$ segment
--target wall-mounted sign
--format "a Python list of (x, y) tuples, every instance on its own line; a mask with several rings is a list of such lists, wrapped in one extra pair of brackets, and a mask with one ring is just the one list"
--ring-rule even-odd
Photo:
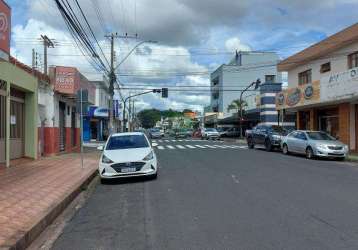
[(283, 94), (282, 92), (278, 94), (277, 97), (277, 101), (278, 105), (283, 105), (285, 101), (285, 97), (284, 92)]
[(61, 93), (70, 94), (75, 94), (79, 87), (79, 77), (76, 68), (68, 67), (63, 67), (58, 66), (56, 69), (55, 90)]
[(289, 108), (298, 107), (311, 104), (316, 103), (320, 101), (320, 81), (316, 81), (311, 84), (299, 86), (292, 88), (287, 89), (281, 92), (277, 93), (276, 98), (276, 109), (280, 110), (281, 109)]
[(304, 98), (307, 99), (311, 99), (313, 96), (314, 91), (312, 86), (310, 85), (308, 85), (304, 90)]
[(322, 78), (321, 83), (321, 100), (324, 101), (338, 100), (347, 99), (358, 96), (358, 68), (353, 68), (353, 69), (337, 74)]
[(9, 6), (2, 0), (0, 0), (0, 51), (8, 55), (10, 54), (10, 49), (11, 19), (11, 10)]
[(15, 115), (11, 115), (10, 118), (10, 124), (12, 125), (16, 125), (16, 116)]
[(288, 106), (293, 106), (295, 105), (300, 101), (301, 97), (301, 90), (299, 88), (295, 88), (290, 90), (289, 90), (287, 94), (286, 102)]
[(104, 107), (90, 106), (89, 109), (88, 115), (92, 117), (108, 118), (109, 116), (109, 109)]

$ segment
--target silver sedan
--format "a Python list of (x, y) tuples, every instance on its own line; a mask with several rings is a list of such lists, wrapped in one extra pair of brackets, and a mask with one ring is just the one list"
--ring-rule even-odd
[(292, 132), (282, 139), (282, 150), (284, 154), (293, 153), (304, 154), (309, 159), (316, 157), (336, 158), (344, 160), (347, 155), (349, 150), (348, 146), (337, 140), (333, 137), (324, 132), (318, 131), (302, 131), (298, 130)]

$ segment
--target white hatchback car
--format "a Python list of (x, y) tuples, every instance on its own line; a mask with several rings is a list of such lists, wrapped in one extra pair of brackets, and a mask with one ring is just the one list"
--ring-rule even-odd
[(144, 133), (138, 132), (134, 132), (130, 133), (124, 133), (112, 134), (108, 139), (105, 145), (97, 148), (103, 151), (99, 164), (99, 172), (102, 182), (106, 179), (121, 178), (139, 176), (150, 176), (153, 178), (157, 178), (157, 159), (154, 151), (148, 139)]

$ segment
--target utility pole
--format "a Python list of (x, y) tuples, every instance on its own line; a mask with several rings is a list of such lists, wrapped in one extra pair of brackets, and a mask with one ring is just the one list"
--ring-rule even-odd
[(32, 69), (34, 70), (35, 69), (36, 59), (35, 49), (32, 49)]
[[(114, 84), (116, 80), (115, 70), (116, 70), (119, 65), (117, 65), (117, 67), (114, 67), (115, 52), (114, 49), (114, 39), (117, 38), (123, 38), (138, 39), (137, 35), (135, 36), (129, 36), (126, 34), (125, 36), (121, 36), (117, 33), (113, 33), (109, 35), (104, 36), (110, 39), (111, 45), (111, 62), (109, 74), (109, 93), (110, 97), (109, 104), (109, 134), (112, 134), (114, 131), (113, 107), (114, 86)], [(123, 121), (124, 125), (125, 121)]]
[(43, 39), (44, 53), (44, 73), (46, 76), (48, 72), (47, 71), (47, 65), (48, 67), (47, 60), (47, 48), (54, 48), (54, 44), (51, 39), (50, 39), (45, 35), (41, 35), (42, 41)]

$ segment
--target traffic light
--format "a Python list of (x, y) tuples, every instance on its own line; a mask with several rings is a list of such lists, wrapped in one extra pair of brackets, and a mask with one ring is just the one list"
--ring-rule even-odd
[(153, 89), (153, 93), (161, 93), (161, 90), (159, 89)]
[(168, 98), (168, 88), (162, 88), (161, 92), (162, 94), (162, 98)]

